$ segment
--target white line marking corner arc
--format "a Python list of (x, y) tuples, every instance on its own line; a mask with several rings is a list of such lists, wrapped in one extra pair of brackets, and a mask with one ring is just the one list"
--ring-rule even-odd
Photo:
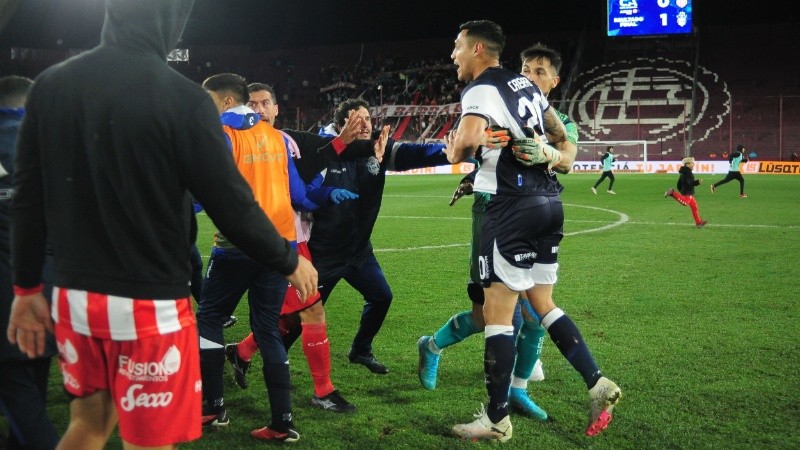
[(601, 231), (617, 227), (626, 223), (630, 220), (629, 216), (626, 214), (618, 211), (592, 206), (564, 203), (564, 206), (584, 208), (607, 212), (618, 216), (618, 220), (612, 223), (599, 227), (583, 230), (565, 233), (564, 236), (571, 236)]

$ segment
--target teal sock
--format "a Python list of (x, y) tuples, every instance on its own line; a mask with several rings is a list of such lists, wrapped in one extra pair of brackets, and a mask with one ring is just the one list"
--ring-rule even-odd
[(452, 316), (433, 336), (435, 345), (441, 350), (447, 347), (460, 342), (472, 335), (481, 332), (477, 328), (472, 318), (471, 311), (465, 311)]
[(526, 380), (531, 376), (534, 367), (540, 356), (544, 339), (545, 329), (537, 322), (532, 322), (524, 321), (516, 342), (516, 363), (514, 369), (513, 375), (518, 378)]

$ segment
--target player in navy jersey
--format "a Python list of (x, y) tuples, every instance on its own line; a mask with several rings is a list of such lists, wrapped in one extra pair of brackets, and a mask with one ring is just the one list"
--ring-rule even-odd
[[(472, 302), (472, 309), (460, 312), (453, 316), (431, 336), (423, 336), (418, 342), (420, 383), (427, 389), (432, 390), (436, 388), (441, 350), (482, 331), (484, 326), (483, 309), (484, 299), (477, 268), (478, 264), (476, 252), (480, 241), (479, 228), (485, 208), (492, 196), (484, 193), (476, 193), (472, 211), (474, 232), (470, 257), (470, 279), (467, 285), (467, 292)], [(532, 310), (523, 295), (520, 299), (520, 323), (513, 322), (516, 332), (516, 359), (511, 383), (510, 404), (524, 414), (542, 420), (548, 419), (547, 413), (528, 397), (527, 388), (529, 379), (539, 381), (545, 378), (539, 358), (545, 334), (538, 317)], [(544, 44), (538, 43), (521, 52), (521, 73), (537, 86), (546, 97), (560, 82), (559, 72), (562, 64), (561, 54)], [(558, 164), (553, 166), (553, 170), (562, 173), (567, 173), (571, 170), (577, 150), (578, 133), (576, 124), (566, 115), (558, 113), (566, 129), (568, 139), (556, 145), (562, 156)], [(474, 171), (463, 178), (451, 201), (452, 206), (461, 196), (473, 193)], [(487, 139), (489, 145), (501, 144), (500, 131), (494, 131)], [(526, 161), (527, 155), (519, 152), (516, 157)]]
[[(524, 292), (557, 346), (584, 378), (592, 398), (590, 424), (587, 434), (595, 435), (610, 422), (610, 412), (620, 395), (619, 389), (609, 380), (602, 377), (575, 325), (552, 301), (552, 289), (556, 279), (558, 246), (563, 234), (563, 209), (559, 195), (561, 187), (550, 169), (561, 160), (560, 152), (546, 143), (556, 144), (566, 140), (566, 130), (560, 118), (537, 87), (523, 76), (499, 67), (499, 58), (505, 39), (499, 25), (489, 21), (473, 21), (462, 24), (451, 57), (456, 65), (459, 80), (469, 83), (462, 93), (462, 120), (447, 146), (451, 162), (460, 162), (480, 151), (483, 162), (475, 180), (474, 191), (493, 195), (487, 206), (480, 229), (479, 269), (485, 300), (483, 309), (486, 339), (484, 368), (489, 399), (487, 411), (481, 410), (474, 422), (454, 426), (453, 432), (462, 438), (507, 440), (511, 438), (512, 428), (508, 413), (509, 385), (515, 357), (512, 318), (518, 295)], [(508, 129), (515, 143), (500, 149), (480, 148), (481, 140), (488, 127)], [(513, 147), (524, 145), (534, 148), (524, 164), (515, 159)]]

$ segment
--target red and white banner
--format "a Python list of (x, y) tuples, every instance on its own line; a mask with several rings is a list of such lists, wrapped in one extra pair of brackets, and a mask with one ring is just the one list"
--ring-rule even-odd
[(370, 113), (372, 117), (396, 117), (419, 116), (452, 115), (461, 114), (461, 108), (460, 103), (454, 103), (445, 105), (387, 105), (370, 108)]

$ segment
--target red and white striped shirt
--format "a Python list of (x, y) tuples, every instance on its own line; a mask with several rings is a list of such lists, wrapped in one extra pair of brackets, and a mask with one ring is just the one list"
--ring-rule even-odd
[(169, 334), (195, 324), (195, 319), (189, 298), (156, 300), (148, 299), (135, 299), (72, 289), (54, 287), (52, 309), (51, 313), (54, 321), (62, 325), (68, 325), (77, 333), (98, 338), (119, 341), (135, 340), (141, 338)]

